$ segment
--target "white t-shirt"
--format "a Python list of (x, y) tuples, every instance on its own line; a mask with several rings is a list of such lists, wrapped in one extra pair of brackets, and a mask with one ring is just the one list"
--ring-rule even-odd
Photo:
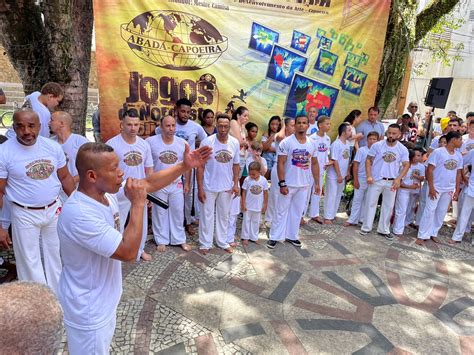
[(38, 99), (41, 94), (40, 92), (34, 92), (29, 95), (25, 97), (25, 102), (24, 106), (30, 108), (38, 114), (41, 126), (39, 134), (44, 137), (50, 138), (50, 133), (49, 124), (51, 117), (51, 113), (49, 109), (38, 100)]
[(292, 187), (302, 187), (311, 186), (313, 182), (311, 163), (312, 157), (315, 157), (316, 153), (316, 147), (314, 143), (311, 139), (307, 138), (305, 143), (300, 143), (294, 134), (282, 140), (279, 145), (277, 154), (280, 156), (287, 156), (285, 167), (285, 178), (287, 186)]
[(314, 122), (316, 123), (310, 123), (306, 133), (307, 135), (308, 136), (309, 136), (318, 132), (319, 131), (317, 121)]
[[(474, 149), (471, 149), (463, 158), (463, 163), (464, 167), (471, 165), (472, 168), (474, 165)], [(469, 177), (469, 184), (466, 190), (467, 195), (471, 197), (474, 197), (474, 172), (471, 172), (470, 176)]]
[(118, 202), (116, 196), (105, 194), (110, 206), (104, 205), (77, 190), (67, 201), (63, 207), (58, 222), (58, 228), (63, 266), (59, 286), (59, 298), (64, 314), (64, 320), (66, 324), (77, 329), (88, 330), (98, 329), (103, 326), (115, 316), (115, 312), (122, 293), (122, 283), (121, 262), (111, 258), (122, 240), (122, 234), (120, 230), (120, 223)]
[(239, 141), (235, 138), (229, 135), (226, 144), (221, 143), (217, 138), (216, 133), (202, 140), (201, 146), (210, 146), (213, 150), (212, 155), (205, 165), (204, 174), (203, 187), (206, 191), (215, 192), (220, 192), (232, 190), (233, 185), (233, 165), (239, 165), (240, 159), (239, 153), (240, 147)]
[(75, 165), (78, 149), (84, 144), (89, 142), (85, 137), (77, 134), (72, 133), (68, 138), (61, 146), (66, 156), (68, 169), (70, 173), (73, 177), (79, 174)]
[(463, 168), (463, 159), (461, 154), (457, 151), (451, 155), (444, 146), (434, 150), (428, 158), (428, 164), (434, 166), (435, 168), (433, 172), (433, 182), (435, 187), (438, 192), (446, 192), (455, 191), (457, 171)]
[[(202, 126), (193, 121), (188, 119), (187, 123), (184, 125), (179, 124), (176, 120), (176, 131), (175, 136), (179, 137), (185, 140), (189, 145), (191, 150), (195, 150), (196, 138), (201, 142), (208, 136)], [(158, 126), (155, 130), (156, 135), (161, 135), (161, 130)]]
[(359, 163), (358, 168), (358, 177), (359, 181), (363, 180), (364, 182), (366, 179), (366, 169), (365, 165), (367, 156), (369, 150), (368, 146), (364, 146), (359, 149), (356, 154), (354, 158), (354, 161)]
[(6, 192), (9, 200), (25, 206), (38, 207), (45, 206), (52, 202), (57, 198), (62, 186), (57, 174), (57, 170), (66, 166), (66, 157), (60, 145), (56, 142), (38, 135), (35, 145), (30, 146), (26, 146), (19, 143), (16, 138), (11, 139), (1, 145), (0, 152), (0, 178), (7, 179)]
[(261, 212), (263, 206), (264, 198), (264, 191), (267, 191), (269, 187), (266, 179), (261, 175), (258, 180), (254, 180), (249, 176), (247, 176), (244, 181), (241, 189), (246, 190), (246, 208), (250, 211)]
[(395, 147), (390, 147), (385, 140), (374, 143), (368, 153), (368, 156), (374, 157), (372, 168), (372, 177), (375, 182), (384, 178), (395, 178), (399, 175), (402, 162), (409, 162), (408, 149), (397, 140)]
[(432, 148), (433, 150), (438, 148), (439, 146), (439, 140), (441, 136), (442, 135), (438, 136), (437, 136), (432, 139), (430, 146), (431, 150)]
[[(350, 146), (348, 142), (344, 143), (338, 138), (331, 144), (330, 151), (330, 159), (338, 162), (339, 166), (340, 172), (343, 178), (347, 175), (350, 159)], [(327, 170), (327, 178), (337, 179), (337, 174), (335, 169), (333, 165), (330, 165)]]
[(324, 167), (328, 162), (331, 142), (330, 138), (326, 133), (322, 137), (315, 133), (308, 137), (312, 140), (316, 147), (316, 153), (318, 161), (320, 171), (320, 175), (323, 175), (324, 171)]
[[(249, 171), (249, 166), (252, 162), (256, 161), (251, 153), (246, 160), (246, 164), (247, 172)], [(267, 163), (265, 159), (262, 157), (260, 164), (264, 166), (263, 167), (265, 170), (266, 171), (268, 167), (267, 168)]]
[[(155, 172), (160, 171), (166, 169), (175, 165), (183, 160), (185, 150), (186, 142), (184, 139), (177, 137), (173, 137), (173, 142), (169, 144), (164, 143), (163, 139), (161, 134), (147, 138), (146, 141), (151, 148), (151, 153)], [(182, 178), (178, 177), (175, 181), (176, 183)]]
[[(417, 183), (421, 186), (421, 182), (417, 179), (414, 178), (414, 175), (417, 175), (423, 177), (425, 176), (425, 166), (421, 163), (414, 164), (416, 165), (410, 164), (410, 165), (409, 169), (406, 175), (402, 180), (403, 184), (406, 185), (412, 185), (416, 183)], [(419, 193), (420, 189), (413, 190), (409, 189), (410, 192)]]
[(128, 144), (119, 133), (118, 135), (110, 139), (110, 140), (106, 143), (112, 147), (119, 158), (119, 166), (124, 172), (124, 179), (133, 178), (142, 179), (146, 177), (145, 168), (153, 167), (153, 163), (150, 146), (146, 141), (137, 136), (134, 144)]

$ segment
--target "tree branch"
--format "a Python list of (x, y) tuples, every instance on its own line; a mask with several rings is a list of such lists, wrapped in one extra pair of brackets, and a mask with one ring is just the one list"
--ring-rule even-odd
[(435, 0), (421, 12), (417, 15), (416, 20), (415, 44), (425, 37), (428, 32), (436, 25), (440, 18), (452, 11), (452, 10), (459, 2), (459, 0)]

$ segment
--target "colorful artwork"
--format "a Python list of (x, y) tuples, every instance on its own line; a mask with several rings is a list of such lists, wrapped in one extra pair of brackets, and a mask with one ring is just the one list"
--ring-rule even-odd
[(279, 37), (279, 32), (273, 30), (265, 26), (263, 26), (255, 22), (252, 23), (250, 40), (249, 44), (249, 48), (265, 54), (270, 55), (272, 51), (273, 45), (274, 43), (278, 43)]
[(335, 54), (330, 52), (323, 49), (321, 49), (318, 56), (317, 60), (315, 64), (314, 69), (324, 73), (328, 75), (334, 75), (338, 58), (339, 57)]
[(291, 43), (291, 47), (295, 49), (304, 53), (306, 53), (310, 44), (311, 40), (311, 37), (305, 34), (295, 30), (294, 29)]
[(318, 46), (318, 48), (322, 49), (331, 50), (332, 44), (332, 40), (326, 37), (322, 36), (320, 39)]
[(333, 110), (338, 96), (339, 90), (326, 84), (320, 82), (301, 73), (295, 73), (287, 98), (284, 116), (291, 117), (295, 117), (299, 115), (306, 115), (310, 107), (316, 107), (318, 111), (318, 117), (322, 115), (330, 116)]
[(367, 74), (357, 69), (350, 67), (346, 67), (346, 68), (340, 83), (341, 89), (347, 92), (351, 93), (355, 95), (360, 96), (367, 78)]
[(319, 39), (324, 36), (326, 35), (326, 30), (322, 29), (323, 28), (318, 28), (317, 30), (316, 37)]
[(350, 52), (348, 53), (347, 54), (346, 59), (344, 63), (345, 66), (349, 66), (357, 68), (359, 67), (362, 59), (362, 57), (351, 52)]
[(307, 58), (293, 51), (283, 47), (277, 44), (275, 44), (272, 52), (266, 76), (268, 78), (288, 85), (291, 83), (294, 73), (298, 71), (304, 72), (307, 62)]
[(361, 58), (361, 64), (363, 65), (367, 65), (369, 60), (369, 55), (367, 53), (363, 52), (362, 51)]

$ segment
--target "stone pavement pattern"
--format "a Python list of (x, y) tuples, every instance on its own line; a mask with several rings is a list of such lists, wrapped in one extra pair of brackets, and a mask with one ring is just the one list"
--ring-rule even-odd
[(363, 354), (386, 353), (396, 354), (423, 353), (474, 354), (474, 249), (468, 241), (453, 247), (446, 244), (452, 230), (443, 227), (440, 245), (429, 242), (422, 247), (415, 245), (414, 230), (402, 238), (390, 242), (375, 234), (360, 236), (357, 228), (345, 228), (340, 225), (324, 226), (311, 222), (301, 228), (302, 249), (286, 244), (278, 244), (275, 250), (267, 250), (265, 230), (261, 231), (261, 245), (250, 244), (246, 249), (240, 245), (232, 256), (214, 248), (210, 254), (203, 256), (195, 250), (188, 253), (174, 247), (161, 254), (154, 251), (154, 243), (149, 240), (147, 247), (154, 257), (153, 261), (123, 265), (124, 291), (117, 315), (117, 327), (111, 349), (113, 353), (158, 354), (278, 354), (349, 353)]

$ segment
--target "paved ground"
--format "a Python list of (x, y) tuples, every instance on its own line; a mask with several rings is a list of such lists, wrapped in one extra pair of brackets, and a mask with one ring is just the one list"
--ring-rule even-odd
[[(251, 244), (246, 250), (239, 246), (232, 256), (215, 249), (205, 257), (195, 251), (184, 253), (178, 248), (170, 248), (164, 253), (158, 255), (151, 240), (146, 247), (153, 253), (154, 261), (123, 265), (124, 293), (118, 309), (117, 327), (112, 346), (112, 353), (159, 354), (225, 354), (248, 353), (264, 354), (349, 353), (365, 354), (384, 353), (398, 354), (417, 353), (474, 354), (474, 247), (468, 242), (451, 247), (445, 243), (452, 231), (444, 226), (440, 245), (429, 242), (423, 247), (415, 246), (413, 230), (402, 239), (390, 242), (374, 234), (363, 237), (357, 233), (358, 229), (309, 223), (301, 229), (302, 249), (280, 243), (272, 252), (265, 247), (265, 229), (261, 231), (262, 245)], [(59, 353), (65, 353), (66, 345), (63, 341)]]

